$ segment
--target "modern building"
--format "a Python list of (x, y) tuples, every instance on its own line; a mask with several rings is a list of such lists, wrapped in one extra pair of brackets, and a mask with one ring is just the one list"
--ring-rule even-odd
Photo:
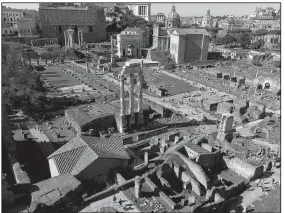
[(119, 34), (117, 34), (117, 47), (118, 51), (117, 53), (120, 58), (122, 57), (139, 58), (141, 57), (141, 50), (143, 43), (143, 31), (139, 28), (130, 28), (128, 27)]
[(210, 43), (210, 34), (204, 29), (188, 29), (178, 28), (173, 30), (171, 34), (170, 41), (170, 53), (177, 64), (187, 63), (192, 62), (199, 61), (203, 60), (203, 61), (207, 60), (209, 43)]
[(255, 28), (260, 29), (267, 29), (269, 30), (275, 28), (279, 28), (280, 23), (280, 19), (278, 17), (268, 16), (261, 16), (263, 17), (259, 17), (253, 18), (254, 23), (255, 27)]
[(25, 16), (25, 17), (18, 20), (17, 19), (18, 35), (21, 36), (31, 36), (36, 34), (36, 19), (33, 17)]
[(156, 16), (156, 22), (159, 23), (165, 23), (166, 17), (164, 13), (158, 13)]
[(75, 43), (78, 43), (78, 32), (81, 28), (83, 31), (83, 38), (84, 42), (89, 43), (101, 42), (106, 40), (106, 22), (104, 13), (104, 9), (93, 4), (84, 5), (76, 7), (71, 5), (65, 6), (59, 5), (54, 2), (52, 6), (45, 4), (40, 4), (39, 10), (40, 20), (44, 37), (54, 37), (58, 38), (59, 44), (64, 45), (64, 31), (70, 28), (74, 30), (74, 39)]
[(151, 4), (146, 2), (144, 3), (126, 3), (127, 8), (128, 7), (132, 14), (133, 14), (142, 18), (143, 18), (148, 21), (150, 20), (151, 12)]
[(233, 30), (242, 29), (243, 27), (243, 23), (239, 20), (232, 17), (231, 18), (227, 18), (223, 20), (219, 21), (219, 27), (225, 30)]
[(281, 31), (279, 30), (273, 30), (269, 31), (263, 30), (265, 31), (259, 31), (251, 34), (251, 43), (254, 43), (258, 41), (259, 40), (263, 40), (265, 44), (280, 44), (281, 40)]
[(4, 7), (2, 7), (2, 35), (16, 35), (18, 31), (17, 26), (17, 20), (18, 20), (24, 17), (24, 13), (23, 11), (19, 9), (15, 9)]
[(210, 13), (210, 11), (208, 8), (207, 13), (203, 18), (202, 23), (202, 27), (209, 27), (209, 28), (213, 27), (213, 19)]

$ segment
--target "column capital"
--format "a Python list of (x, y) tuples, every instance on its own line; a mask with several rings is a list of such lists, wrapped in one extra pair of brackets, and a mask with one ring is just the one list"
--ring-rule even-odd
[(124, 74), (118, 74), (118, 79), (123, 81), (124, 79)]

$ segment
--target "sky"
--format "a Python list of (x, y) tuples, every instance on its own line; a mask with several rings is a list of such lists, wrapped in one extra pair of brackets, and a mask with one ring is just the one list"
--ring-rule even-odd
[[(211, 12), (211, 15), (216, 16), (231, 15), (238, 16), (247, 15), (254, 12), (256, 7), (261, 7), (263, 8), (268, 7), (272, 7), (275, 9), (279, 9), (279, 3), (245, 3), (242, 2), (238, 3), (175, 3), (176, 10), (179, 15), (183, 17), (184, 16), (204, 16), (209, 8)], [(151, 16), (160, 12), (167, 15), (171, 12), (172, 3), (151, 3)], [(20, 9), (38, 9), (39, 5), (38, 3), (3, 3), (3, 5), (8, 7)]]

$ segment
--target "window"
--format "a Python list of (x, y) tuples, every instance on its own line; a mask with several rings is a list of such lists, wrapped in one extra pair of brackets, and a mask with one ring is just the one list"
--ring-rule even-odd
[(78, 31), (78, 27), (76, 25), (74, 30), (76, 34)]
[(6, 29), (5, 32), (6, 35), (8, 33)]
[(13, 21), (12, 17), (11, 19), (10, 17), (10, 21)]
[(11, 29), (10, 32), (11, 35), (13, 33)]
[(62, 27), (60, 25), (58, 28), (59, 33), (62, 33)]
[(17, 17), (19, 14), (16, 14)]
[(92, 32), (93, 31), (92, 26), (89, 26), (89, 32)]
[(4, 21), (6, 21), (6, 18), (4, 16)]

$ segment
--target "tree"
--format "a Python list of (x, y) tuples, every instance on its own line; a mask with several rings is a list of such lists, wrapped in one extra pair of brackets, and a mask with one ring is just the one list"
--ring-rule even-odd
[(252, 44), (251, 47), (252, 49), (256, 50), (261, 48), (264, 44), (264, 40), (258, 40), (258, 41)]
[(22, 109), (26, 113), (30, 115), (38, 112), (42, 112), (45, 108), (46, 101), (45, 92), (44, 86), (39, 73), (33, 70), (32, 68), (21, 63), (20, 58), (21, 48), (15, 49), (12, 43), (9, 48), (4, 57), (6, 60), (2, 65), (2, 97), (3, 103), (9, 113), (12, 109)]
[(247, 33), (243, 33), (239, 36), (241, 37), (238, 37), (238, 42), (239, 42), (241, 47), (244, 49), (246, 48), (246, 46), (250, 44), (251, 40), (251, 38), (249, 34)]
[(215, 27), (217, 30), (219, 28), (219, 24), (220, 23), (216, 22)]
[(237, 40), (234, 36), (230, 35), (227, 35), (222, 38), (222, 43), (226, 45), (232, 46), (234, 42), (238, 41)]
[(273, 61), (273, 63), (272, 63), (274, 67), (279, 68), (281, 67), (281, 61), (280, 60), (278, 61)]

